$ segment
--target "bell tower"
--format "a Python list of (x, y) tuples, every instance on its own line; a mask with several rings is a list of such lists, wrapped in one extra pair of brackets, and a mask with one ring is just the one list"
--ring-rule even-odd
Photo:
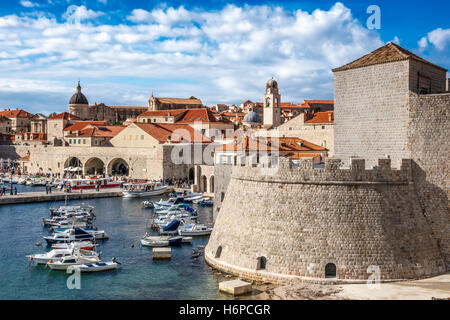
[(280, 95), (278, 89), (278, 85), (276, 81), (272, 78), (267, 82), (266, 87), (266, 91), (264, 97), (264, 109), (263, 107), (264, 113), (263, 122), (264, 126), (278, 127), (281, 123), (281, 119), (280, 113), (281, 115), (280, 104)]

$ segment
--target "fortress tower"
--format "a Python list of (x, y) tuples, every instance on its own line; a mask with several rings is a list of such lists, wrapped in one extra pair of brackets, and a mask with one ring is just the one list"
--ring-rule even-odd
[(87, 99), (83, 94), (81, 91), (80, 81), (78, 81), (77, 91), (76, 92), (71, 98), (69, 102), (69, 106), (68, 109), (69, 113), (74, 115), (84, 120), (89, 119), (89, 104)]
[[(252, 159), (233, 167), (230, 181), (205, 252), (205, 260), (214, 267), (246, 278), (282, 282), (294, 279), (333, 282), (365, 281), (378, 272), (381, 281), (420, 278), (440, 274), (450, 270), (450, 213), (449, 209), (450, 153), (450, 93), (445, 93), (446, 69), (431, 63), (392, 43), (388, 44), (356, 60), (334, 70), (335, 104), (335, 158), (327, 158), (324, 169), (315, 168), (310, 160), (302, 160), (299, 167), (294, 167), (289, 158), (279, 158), (278, 169), (271, 173), (263, 159)], [(264, 123), (272, 121), (270, 107), (277, 105), (278, 89), (273, 81), (268, 81), (264, 112)]]
[(264, 126), (271, 127), (277, 127), (281, 124), (280, 115), (281, 111), (280, 110), (280, 99), (281, 97), (278, 90), (278, 84), (273, 78), (267, 82), (266, 87), (266, 91), (264, 97), (263, 122)]

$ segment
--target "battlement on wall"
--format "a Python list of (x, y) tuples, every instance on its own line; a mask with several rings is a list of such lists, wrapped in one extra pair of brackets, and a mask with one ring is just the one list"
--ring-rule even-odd
[(276, 166), (272, 165), (269, 158), (262, 158), (257, 164), (255, 156), (248, 156), (250, 157), (238, 159), (237, 163), (233, 168), (232, 174), (233, 178), (245, 180), (253, 180), (293, 183), (325, 183), (329, 184), (352, 183), (356, 184), (367, 183), (399, 183), (404, 184), (412, 181), (412, 159), (402, 159), (401, 166), (399, 169), (391, 168), (391, 159), (379, 159), (377, 165), (371, 169), (366, 169), (365, 163), (365, 159), (360, 159), (350, 158), (350, 168), (343, 168), (341, 159), (333, 158), (326, 158), (324, 168), (315, 168), (312, 159), (300, 159), (300, 164), (294, 164), (290, 158), (280, 157)]

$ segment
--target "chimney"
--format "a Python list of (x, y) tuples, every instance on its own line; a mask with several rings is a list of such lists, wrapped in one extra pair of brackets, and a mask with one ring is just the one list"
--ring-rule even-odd
[(450, 78), (447, 78), (446, 81), (446, 92), (450, 92)]

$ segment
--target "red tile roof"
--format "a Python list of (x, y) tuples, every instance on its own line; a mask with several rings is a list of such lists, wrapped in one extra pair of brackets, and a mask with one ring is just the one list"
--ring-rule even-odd
[(184, 124), (198, 122), (205, 122), (209, 123), (214, 122), (231, 123), (226, 118), (218, 119), (218, 115), (213, 113), (210, 109), (204, 108), (198, 108), (194, 109), (184, 109), (166, 110), (148, 111), (143, 113), (138, 116), (141, 117), (146, 117), (159, 116), (166, 117), (173, 116), (173, 117), (180, 116), (176, 121), (176, 123)]
[(77, 122), (64, 128), (64, 131), (78, 131), (82, 130), (88, 126), (91, 125), (97, 126), (97, 125), (101, 126), (105, 126), (107, 125), (106, 121), (77, 121)]
[(122, 131), (122, 130), (126, 128), (126, 126), (95, 126), (95, 127), (83, 129), (77, 133), (68, 135), (65, 137), (99, 137), (112, 138)]
[(169, 104), (173, 104), (192, 105), (202, 105), (202, 101), (199, 99), (193, 97), (191, 98), (186, 99), (184, 98), (159, 98), (159, 97), (155, 99), (162, 103)]
[(173, 110), (154, 110), (156, 111), (150, 110), (142, 113), (137, 117), (155, 117), (159, 116), (163, 117), (176, 116), (186, 112), (186, 109), (177, 109)]
[(31, 118), (33, 115), (24, 110), (20, 109), (16, 109), (14, 110), (5, 110), (0, 112), (0, 115), (9, 118)]
[(325, 112), (318, 112), (308, 116), (311, 117), (312, 117), (305, 121), (305, 123), (311, 124), (334, 123), (334, 111), (327, 111)]
[(236, 140), (236, 143), (234, 142), (220, 146), (214, 150), (221, 151), (271, 151), (288, 152), (317, 151), (327, 151), (327, 149), (302, 139), (294, 137), (283, 137), (275, 138), (269, 137), (249, 138), (248, 136), (244, 136), (244, 137)]
[(64, 113), (57, 114), (50, 117), (48, 118), (51, 119), (63, 119), (78, 120), (82, 120), (82, 119), (74, 115), (67, 112), (62, 112)]
[(298, 159), (306, 157), (310, 157), (314, 158), (316, 157), (320, 157), (320, 153), (294, 153), (288, 156), (293, 159)]
[(195, 130), (190, 126), (186, 124), (172, 124), (150, 123), (135, 123), (136, 127), (137, 126), (157, 140), (158, 142), (163, 143), (169, 142), (174, 143), (186, 142), (191, 143), (211, 143), (211, 140), (208, 139), (199, 132)]

